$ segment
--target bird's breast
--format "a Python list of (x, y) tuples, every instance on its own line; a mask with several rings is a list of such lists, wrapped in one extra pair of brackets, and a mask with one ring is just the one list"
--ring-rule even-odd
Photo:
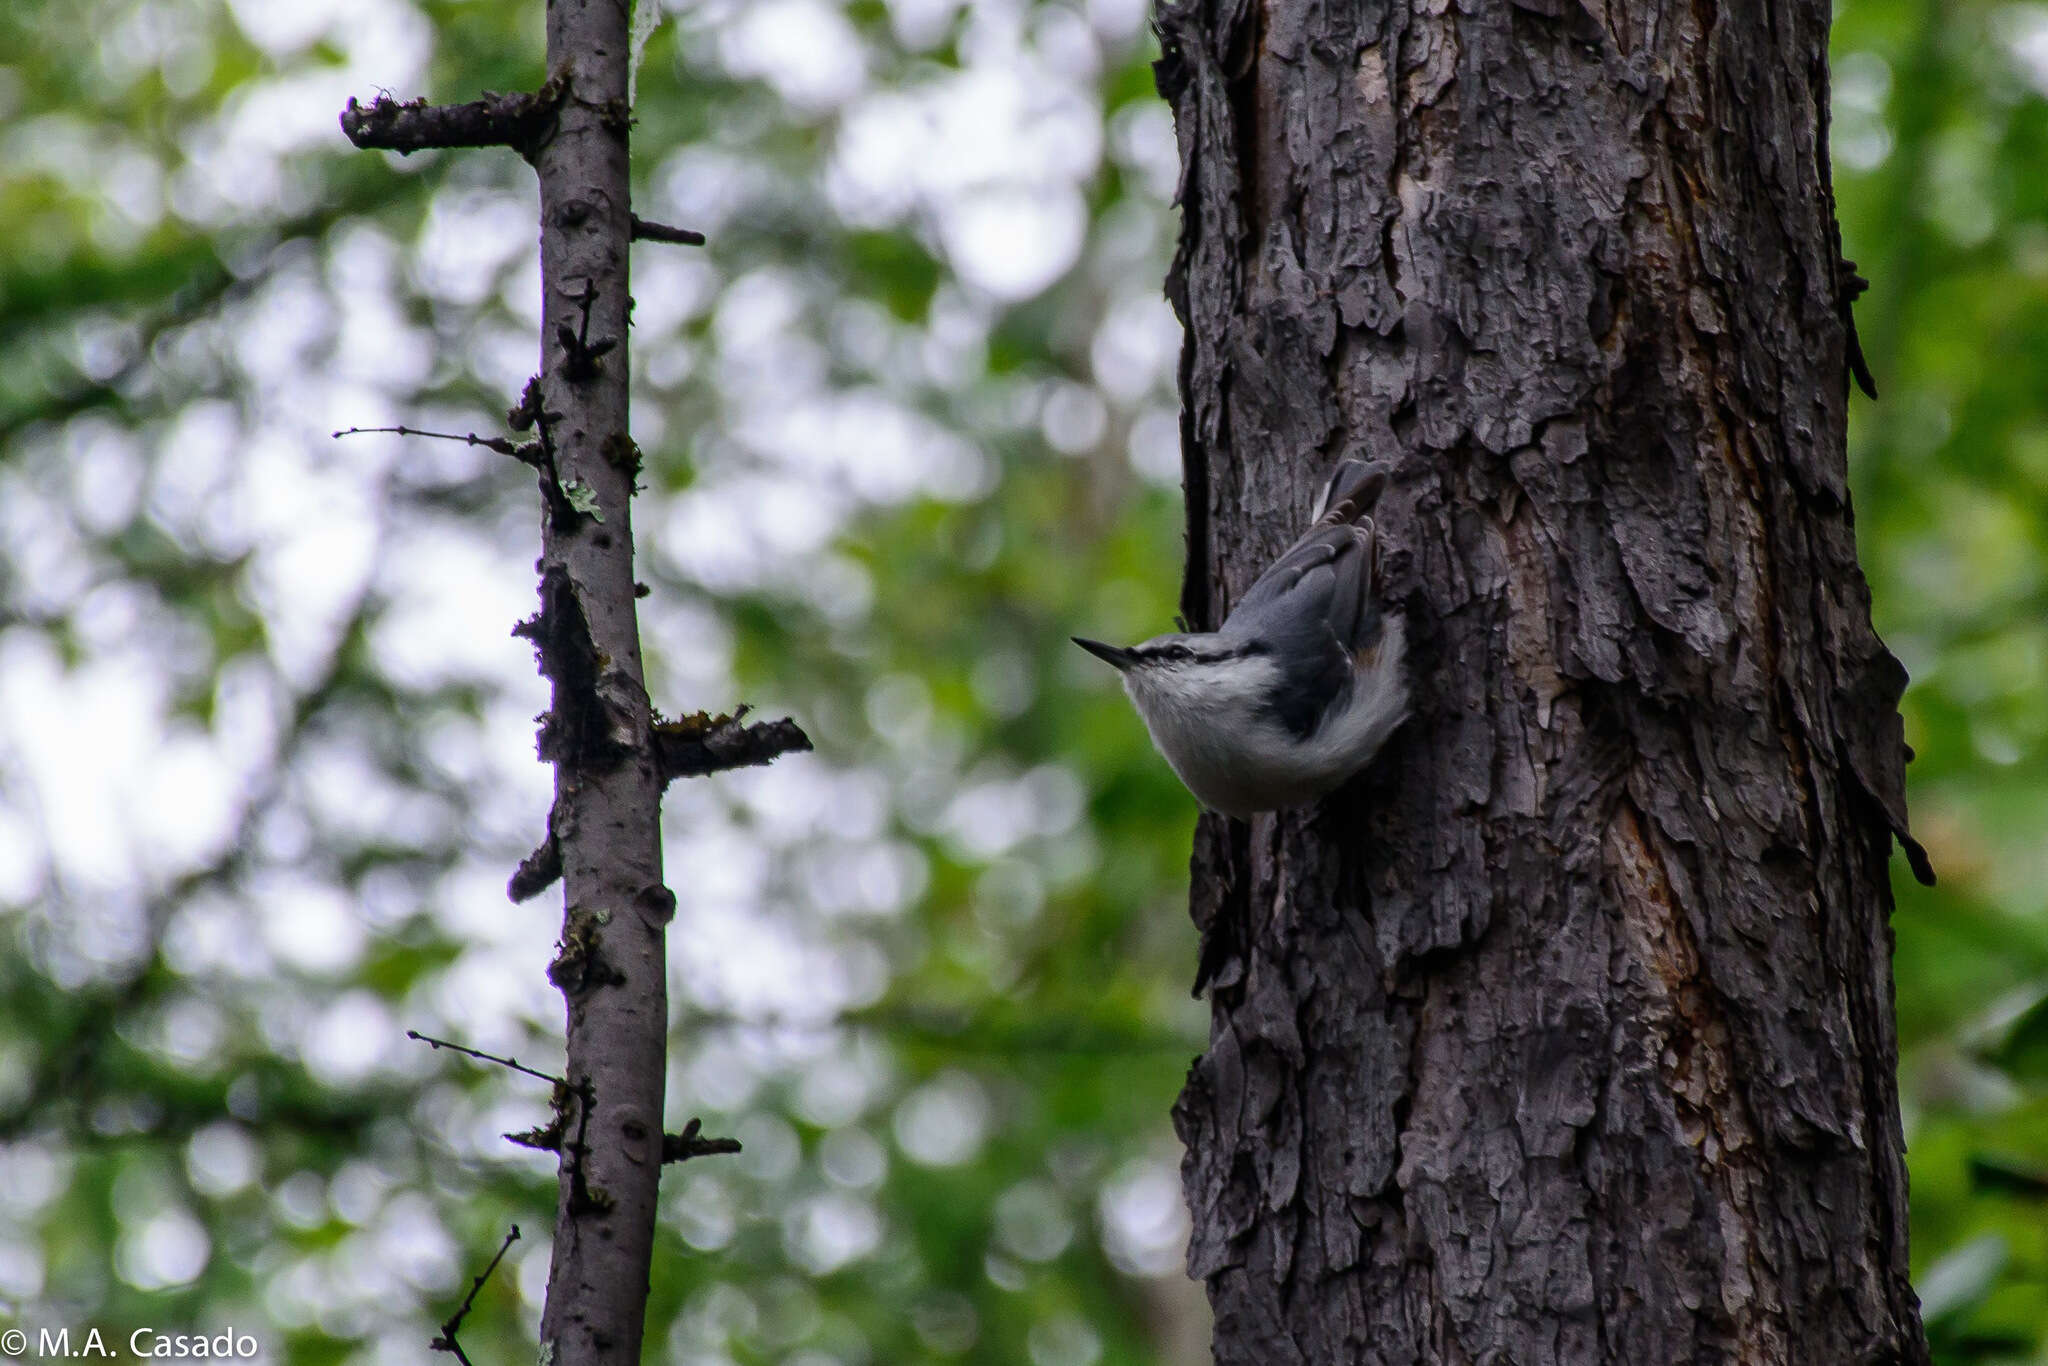
[(1380, 641), (1352, 661), (1352, 671), (1314, 723), (1303, 731), (1285, 725), (1266, 699), (1282, 681), (1280, 671), (1269, 662), (1231, 673), (1227, 687), (1215, 680), (1126, 682), (1156, 747), (1195, 797), (1209, 808), (1233, 816), (1306, 805), (1336, 787), (1368, 763), (1407, 712), (1402, 621), (1391, 617)]

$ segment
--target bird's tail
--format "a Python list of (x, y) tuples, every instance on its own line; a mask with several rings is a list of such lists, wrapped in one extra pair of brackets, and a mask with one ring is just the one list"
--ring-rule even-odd
[(1354, 458), (1341, 461), (1326, 484), (1319, 502), (1316, 520), (1318, 526), (1356, 523), (1370, 513), (1388, 481), (1385, 467)]

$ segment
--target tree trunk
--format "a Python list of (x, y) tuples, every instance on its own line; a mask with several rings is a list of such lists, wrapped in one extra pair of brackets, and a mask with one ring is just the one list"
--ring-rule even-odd
[[(642, 461), (628, 426), (629, 255), (633, 239), (701, 246), (700, 232), (643, 220), (631, 212), (628, 147), (631, 122), (629, 0), (549, 0), (546, 19), (548, 78), (539, 90), (440, 106), (379, 96), (368, 107), (351, 98), (340, 123), (356, 146), (397, 151), (488, 146), (513, 147), (535, 167), (541, 192), (542, 366), (507, 419), (528, 440), (455, 436), (511, 456), (538, 472), (543, 511), (539, 612), (513, 632), (532, 640), (553, 695), (538, 732), (539, 758), (555, 766), (555, 793), (544, 840), (511, 877), (507, 893), (523, 902), (561, 880), (566, 894), (562, 935), (547, 974), (566, 1000), (566, 1077), (556, 1079), (553, 1122), (508, 1139), (560, 1153), (557, 1215), (538, 1357), (544, 1366), (629, 1365), (640, 1361), (661, 1165), (740, 1149), (736, 1140), (701, 1136), (694, 1118), (677, 1134), (663, 1134), (667, 1028), (665, 933), (677, 900), (662, 882), (660, 799), (668, 781), (750, 766), (811, 746), (793, 720), (741, 724), (746, 711), (662, 720), (645, 691), (637, 618), (630, 505)], [(455, 1335), (483, 1279), (431, 1344), (466, 1361)], [(514, 1061), (460, 1048), (474, 1057), (542, 1077)], [(415, 436), (437, 435), (400, 426), (380, 429)]]
[(532, 629), (555, 696), (542, 728), (541, 755), (556, 764), (556, 790), (548, 837), (559, 853), (566, 902), (561, 950), (549, 973), (567, 1001), (567, 1076), (583, 1088), (573, 1107), (563, 1107), (558, 1214), (541, 1336), (545, 1366), (639, 1363), (662, 1154), (667, 1031), (665, 929), (676, 903), (661, 883), (660, 782), (637, 628), (630, 512), (638, 459), (628, 433), (628, 264), (631, 227), (628, 152), (628, 6), (625, 0), (552, 0), (547, 6), (548, 71), (562, 91), (554, 129), (532, 154), (540, 185), (543, 304), (542, 371), (529, 412), (553, 447), (554, 476), (562, 492), (548, 494), (542, 562), (542, 613)]
[(1196, 923), (1233, 946), (1213, 997), (1212, 1038), (1176, 1109), (1194, 1224), (1189, 1269), (1209, 1283), (1218, 1363), (1908, 1363), (1928, 1360), (1909, 1273), (1888, 933), (1890, 838), (1904, 835), (1901, 669), (1873, 635), (1845, 486), (1847, 312), (1826, 157), (1826, 3), (1723, 6), (1653, 0), (1403, 0), (1355, 6), (1184, 0), (1161, 10), (1161, 88), (1174, 105), (1183, 160), (1183, 237), (1168, 289), (1188, 331), (1181, 367), (1189, 522), (1185, 616), (1209, 627), (1305, 521), (1314, 487), (1340, 456), (1381, 458), (1394, 472), (1379, 518), (1392, 600), (1407, 616), (1416, 708), (1369, 774), (1310, 813), (1201, 825), (1192, 878)]
[[(733, 1139), (703, 1137), (694, 1118), (677, 1134), (663, 1133), (667, 1030), (665, 934), (677, 900), (661, 881), (660, 796), (668, 781), (769, 762), (811, 744), (793, 720), (741, 724), (745, 711), (662, 720), (645, 692), (637, 619), (630, 507), (642, 461), (628, 430), (629, 253), (633, 239), (701, 246), (700, 232), (641, 220), (630, 207), (629, 0), (548, 0), (546, 83), (535, 93), (493, 94), (459, 105), (350, 100), (340, 124), (355, 145), (407, 153), (430, 148), (511, 146), (535, 167), (541, 192), (542, 366), (507, 419), (527, 440), (457, 436), (513, 457), (537, 471), (543, 507), (539, 613), (513, 631), (532, 640), (553, 695), (538, 732), (539, 758), (555, 766), (555, 793), (545, 839), (509, 879), (509, 896), (522, 902), (563, 881), (564, 927), (548, 976), (566, 1000), (566, 1076), (557, 1080), (552, 1123), (508, 1139), (560, 1153), (558, 1205), (539, 1355), (543, 1366), (629, 1365), (640, 1361), (661, 1165), (740, 1149)], [(431, 1345), (464, 1359), (455, 1334), (483, 1279)], [(514, 1061), (462, 1048), (473, 1057), (544, 1077)]]

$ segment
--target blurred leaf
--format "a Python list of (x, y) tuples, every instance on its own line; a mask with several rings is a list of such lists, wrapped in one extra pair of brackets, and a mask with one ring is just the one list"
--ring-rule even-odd
[(1979, 1193), (2012, 1196), (2029, 1199), (2048, 1199), (2048, 1169), (2017, 1159), (1989, 1154), (1977, 1154), (1970, 1159), (1970, 1175), (1973, 1188)]
[(2037, 1086), (2048, 1086), (2048, 993), (2017, 1017), (1989, 1060), (2015, 1079)]
[(1966, 1312), (1981, 1303), (1989, 1294), (1999, 1274), (2007, 1263), (2009, 1251), (2005, 1240), (1997, 1235), (1988, 1234), (1970, 1240), (1949, 1252), (1917, 1280), (1923, 1318), (1931, 1324)]

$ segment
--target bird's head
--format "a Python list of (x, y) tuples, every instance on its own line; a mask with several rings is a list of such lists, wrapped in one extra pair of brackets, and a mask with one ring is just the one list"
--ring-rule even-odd
[(1126, 676), (1134, 674), (1144, 675), (1167, 670), (1185, 670), (1206, 661), (1209, 656), (1221, 652), (1213, 648), (1214, 637), (1169, 633), (1129, 647), (1121, 647), (1082, 637), (1072, 637), (1075, 644), (1111, 665)]
[(1265, 650), (1256, 643), (1229, 640), (1209, 632), (1161, 635), (1133, 646), (1121, 647), (1075, 636), (1075, 643), (1121, 672), (1129, 695), (1148, 713), (1159, 702), (1183, 707), (1207, 707), (1234, 701), (1267, 682), (1271, 671), (1265, 659)]

